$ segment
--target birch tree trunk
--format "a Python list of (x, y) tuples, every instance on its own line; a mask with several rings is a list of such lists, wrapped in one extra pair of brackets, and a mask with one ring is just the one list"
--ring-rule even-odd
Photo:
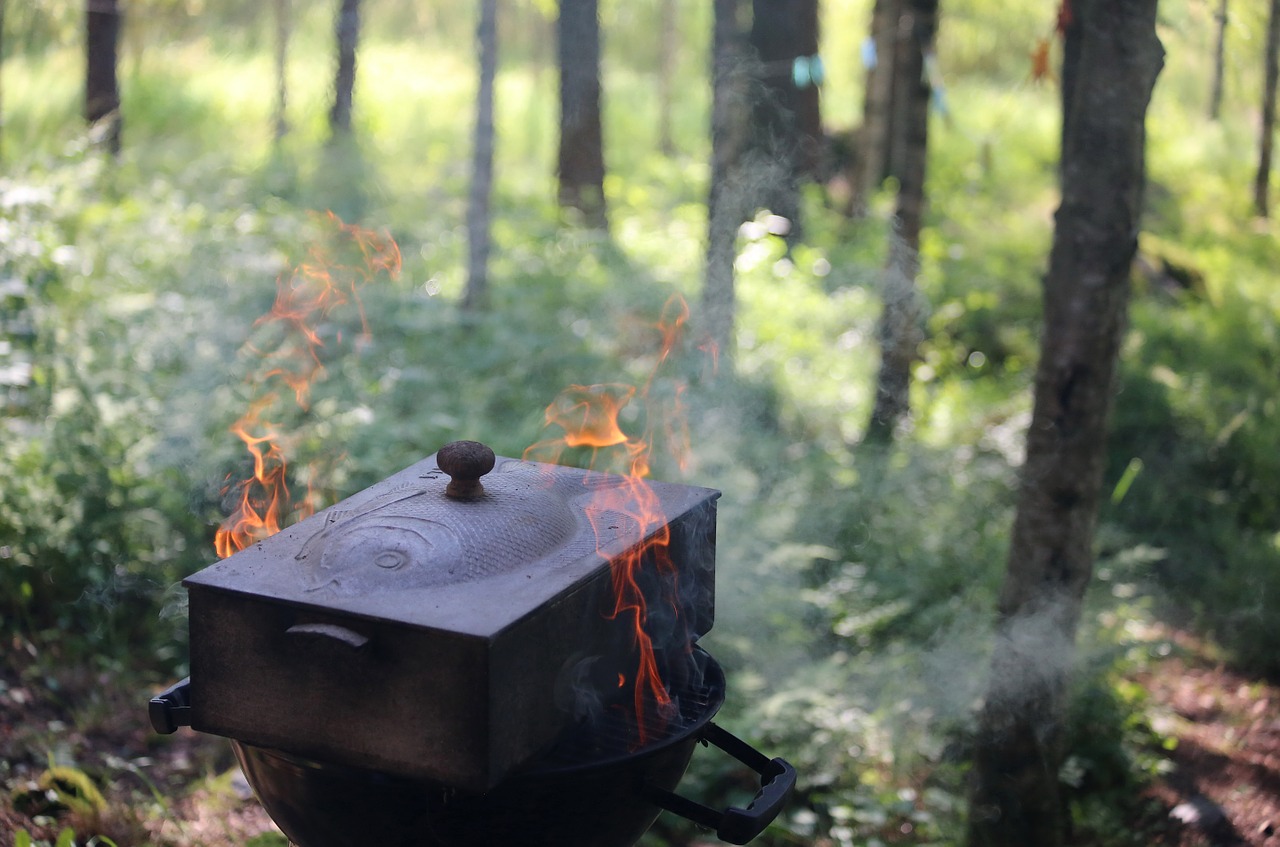
[(1094, 532), (1105, 458), (1106, 425), (1112, 404), (1113, 383), (1128, 305), (1130, 264), (1136, 250), (1144, 181), (1145, 114), (1164, 54), (1155, 32), (1156, 0), (1073, 0), (1073, 23), (1067, 28), (1063, 80), (1064, 133), (1060, 167), (1062, 193), (1044, 288), (1044, 322), (1027, 446), (1004, 583), (999, 600), (995, 649), (976, 738), (970, 800), (969, 841), (971, 847), (1055, 847), (1064, 843), (1065, 818), (1059, 791), (1066, 700), (1082, 599), (1092, 573)]
[(497, 0), (481, 0), (480, 20), (477, 31), (479, 55), (479, 84), (473, 147), (473, 169), (467, 218), (468, 246), (468, 277), (462, 304), (464, 310), (472, 311), (486, 308), (488, 301), (487, 263), (490, 250), (490, 202), (492, 191), (493, 165), (495, 138), (494, 115), (494, 89), (497, 60)]
[(1280, 0), (1271, 0), (1265, 54), (1265, 79), (1262, 110), (1259, 162), (1254, 188), (1254, 204), (1256, 214), (1264, 219), (1269, 216), (1269, 186), (1274, 146), (1277, 98), (1277, 83), (1280, 76)]
[(896, 226), (890, 242), (882, 292), (883, 307), (879, 323), (881, 359), (874, 405), (867, 432), (868, 441), (884, 443), (892, 440), (896, 429), (909, 412), (910, 371), (922, 339), (922, 304), (916, 283), (919, 266), (919, 245), (924, 213), (930, 86), (924, 70), (925, 54), (932, 49), (937, 26), (938, 0), (907, 0), (904, 10), (900, 42), (895, 60), (898, 81), (909, 83), (898, 88), (902, 104), (896, 105), (901, 139), (897, 144), (900, 170), (896, 212)]

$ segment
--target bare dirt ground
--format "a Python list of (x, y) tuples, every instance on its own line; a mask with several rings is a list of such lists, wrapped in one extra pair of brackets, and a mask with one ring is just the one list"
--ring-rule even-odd
[(1211, 648), (1184, 633), (1172, 634), (1181, 651), (1155, 665), (1138, 680), (1147, 687), (1156, 709), (1153, 718), (1157, 731), (1177, 738), (1177, 745), (1169, 754), (1174, 770), (1148, 792), (1170, 810), (1169, 847), (1219, 847), (1223, 845), (1250, 845), (1280, 847), (1280, 686), (1246, 678), (1213, 658)]
[[(257, 835), (276, 830), (237, 775), (227, 743), (183, 729), (171, 736), (159, 736), (150, 728), (146, 705), (151, 693), (163, 688), (163, 680), (140, 680), (121, 686), (118, 674), (63, 667), (21, 640), (0, 646), (0, 847), (11, 847), (20, 828), (38, 842), (53, 843), (64, 828), (74, 828), (82, 847), (92, 834), (107, 836), (119, 847), (245, 847)], [(95, 809), (58, 797), (57, 786), (45, 780), (52, 767), (71, 768), (89, 777), (103, 797)]]
[[(74, 827), (83, 846), (89, 834), (107, 835), (120, 847), (267, 847), (284, 843), (265, 834), (277, 832), (241, 781), (225, 741), (184, 730), (170, 736), (156, 736), (147, 722), (146, 701), (165, 681), (136, 682), (122, 688), (115, 674), (63, 668), (21, 641), (0, 650), (0, 847), (12, 847), (15, 833), (23, 828), (37, 841), (52, 843), (64, 828)], [(1165, 633), (1180, 649), (1144, 669), (1136, 680), (1149, 691), (1155, 730), (1178, 741), (1169, 754), (1169, 773), (1145, 791), (1155, 803), (1154, 818), (1134, 830), (1159, 833), (1152, 847), (1280, 846), (1280, 686), (1243, 677), (1212, 657), (1212, 651), (1189, 635)], [(98, 812), (67, 808), (41, 779), (52, 765), (75, 768), (90, 777), (105, 798)]]

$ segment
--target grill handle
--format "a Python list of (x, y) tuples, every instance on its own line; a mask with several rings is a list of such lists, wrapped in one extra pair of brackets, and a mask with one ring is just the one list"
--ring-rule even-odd
[(154, 730), (161, 734), (172, 734), (181, 726), (191, 726), (190, 687), (190, 676), (166, 689), (149, 701), (149, 717)]
[(334, 624), (320, 623), (305, 623), (291, 626), (286, 630), (286, 634), (298, 637), (304, 637), (323, 644), (341, 644), (350, 649), (357, 651), (365, 647), (370, 641), (369, 637), (342, 626)]
[(746, 844), (760, 834), (779, 814), (796, 783), (796, 772), (793, 766), (781, 758), (770, 758), (714, 723), (709, 721), (701, 732), (699, 740), (713, 745), (761, 775), (761, 788), (746, 808), (732, 807), (719, 811), (653, 785), (645, 785), (645, 794), (653, 802), (665, 809), (716, 831), (718, 839), (737, 845)]

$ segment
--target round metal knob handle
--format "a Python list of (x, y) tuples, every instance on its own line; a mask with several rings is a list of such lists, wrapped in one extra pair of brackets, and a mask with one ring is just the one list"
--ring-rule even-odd
[(480, 498), (485, 493), (479, 478), (494, 468), (496, 460), (494, 452), (487, 446), (479, 442), (471, 441), (456, 441), (442, 447), (437, 454), (437, 465), (452, 478), (446, 487), (445, 494), (453, 499), (470, 500)]

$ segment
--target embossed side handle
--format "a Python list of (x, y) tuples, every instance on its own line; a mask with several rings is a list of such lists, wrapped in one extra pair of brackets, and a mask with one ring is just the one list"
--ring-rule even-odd
[(343, 644), (353, 650), (359, 650), (365, 647), (370, 641), (369, 637), (339, 625), (322, 623), (295, 624), (286, 630), (286, 634), (299, 637)]

